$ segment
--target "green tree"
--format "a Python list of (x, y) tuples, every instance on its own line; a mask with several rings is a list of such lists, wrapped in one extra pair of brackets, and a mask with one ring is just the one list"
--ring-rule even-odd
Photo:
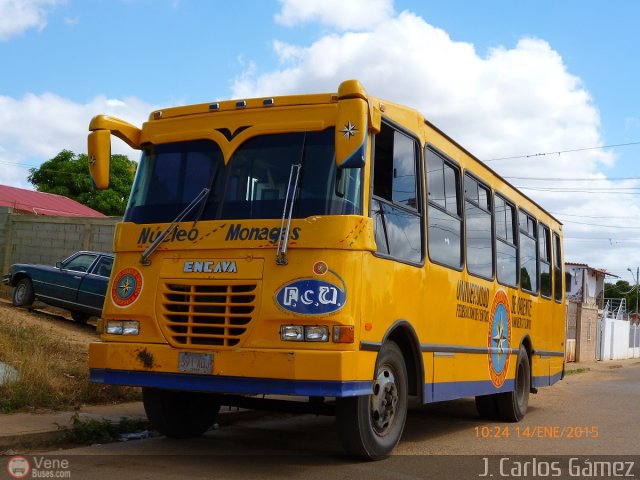
[(635, 284), (631, 284), (624, 280), (618, 280), (615, 284), (609, 283), (605, 283), (605, 298), (613, 298), (626, 299), (626, 307), (628, 311), (635, 311), (636, 297), (638, 294)]
[(110, 188), (101, 191), (94, 188), (89, 174), (88, 159), (86, 154), (77, 155), (68, 150), (63, 150), (53, 158), (45, 162), (38, 168), (32, 168), (27, 180), (36, 187), (37, 191), (61, 195), (72, 199), (110, 216), (122, 216), (126, 207), (131, 189), (137, 164), (124, 155), (115, 154), (111, 156)]

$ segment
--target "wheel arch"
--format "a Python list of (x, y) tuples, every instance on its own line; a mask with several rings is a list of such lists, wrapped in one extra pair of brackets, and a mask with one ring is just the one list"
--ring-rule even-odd
[(380, 345), (381, 346), (387, 341), (392, 340), (398, 345), (402, 353), (406, 368), (409, 381), (409, 395), (416, 395), (421, 403), (423, 402), (424, 386), (424, 364), (421, 352), (418, 336), (410, 322), (402, 319), (393, 323), (389, 328), (385, 334)]
[(29, 280), (33, 286), (33, 281), (29, 274), (28, 273), (23, 271), (18, 271), (20, 272), (15, 272), (12, 276), (10, 282), (10, 286), (15, 287), (19, 282), (20, 281), (25, 278)]
[(525, 334), (522, 338), (520, 342), (520, 346), (524, 346), (527, 353), (528, 358), (530, 367), (530, 377), (531, 385), (533, 385), (533, 354), (534, 350), (533, 347), (533, 343), (529, 334)]

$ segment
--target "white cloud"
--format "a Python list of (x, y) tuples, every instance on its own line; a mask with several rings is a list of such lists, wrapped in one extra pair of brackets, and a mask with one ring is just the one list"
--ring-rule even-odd
[[(342, 80), (358, 78), (371, 95), (414, 107), (479, 158), (488, 159), (570, 150), (603, 145), (599, 114), (594, 101), (578, 77), (569, 72), (560, 54), (542, 39), (521, 38), (514, 47), (496, 46), (485, 56), (479, 55), (472, 44), (456, 41), (443, 31), (411, 12), (394, 13), (391, 2), (377, 3), (379, 14), (374, 21), (358, 22), (358, 14), (344, 14), (336, 2), (283, 0), (278, 22), (287, 25), (315, 21), (334, 28), (308, 45), (292, 45), (276, 40), (272, 46), (281, 63), (278, 69), (260, 72), (254, 63), (233, 84), (233, 98), (336, 91)], [(624, 272), (628, 258), (636, 258), (637, 243), (633, 243), (633, 230), (588, 226), (568, 221), (623, 226), (639, 226), (628, 219), (609, 217), (622, 216), (640, 218), (640, 207), (636, 197), (603, 192), (623, 192), (622, 187), (639, 188), (637, 181), (617, 182), (602, 180), (578, 183), (513, 179), (513, 184), (538, 188), (524, 192), (552, 212), (570, 213), (603, 218), (565, 217), (566, 258)], [(575, 177), (606, 178), (603, 172), (615, 162), (614, 155), (605, 150), (593, 149), (584, 151), (489, 162), (490, 166), (503, 176), (570, 178)], [(550, 187), (571, 190), (592, 190), (587, 193), (575, 191), (547, 191)], [(361, 6), (358, 13), (364, 17), (368, 10)], [(602, 249), (594, 238), (604, 238)], [(586, 237), (590, 240), (577, 240), (569, 237)]]
[[(76, 153), (87, 153), (86, 141), (89, 123), (92, 117), (98, 114), (108, 114), (121, 118), (140, 127), (154, 107), (136, 98), (112, 99), (99, 96), (86, 103), (78, 103), (50, 93), (40, 95), (28, 94), (18, 99), (6, 96), (0, 96), (0, 184), (31, 188), (27, 180), (28, 168), (39, 165), (64, 149), (70, 150)], [(129, 158), (137, 160), (139, 153), (131, 149), (121, 141), (113, 138), (113, 153), (127, 154)]]
[(0, 41), (5, 41), (12, 37), (20, 34), (26, 30), (32, 28), (36, 28), (41, 31), (46, 25), (49, 9), (60, 3), (64, 3), (67, 0), (0, 0)]
[(356, 29), (354, 30), (368, 29), (392, 16), (394, 12), (392, 0), (324, 0), (320, 1), (300, 0), (279, 0), (283, 9), (274, 17), (278, 23), (288, 26), (292, 26), (315, 21), (342, 31)]

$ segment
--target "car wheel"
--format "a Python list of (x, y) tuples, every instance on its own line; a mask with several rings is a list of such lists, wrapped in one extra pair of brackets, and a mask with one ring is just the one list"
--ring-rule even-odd
[(82, 324), (86, 324), (89, 319), (92, 315), (85, 313), (76, 311), (72, 311), (71, 314), (73, 320), (78, 323)]
[(197, 392), (176, 391), (143, 387), (143, 402), (146, 414), (153, 427), (161, 434), (173, 438), (190, 438), (200, 436), (212, 426), (217, 416), (220, 407), (215, 395)]
[(24, 307), (33, 305), (34, 299), (34, 295), (32, 283), (29, 278), (23, 278), (18, 281), (15, 287), (13, 294), (12, 302), (14, 306)]
[(376, 460), (388, 456), (399, 442), (403, 431), (407, 414), (408, 396), (408, 376), (402, 352), (395, 342), (389, 341), (383, 345), (378, 356), (372, 394), (368, 396), (338, 398), (336, 408), (338, 430), (345, 450), (351, 455), (370, 460)]

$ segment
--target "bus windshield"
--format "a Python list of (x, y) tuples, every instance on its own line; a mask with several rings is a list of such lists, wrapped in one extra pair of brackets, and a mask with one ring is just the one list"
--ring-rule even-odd
[(194, 209), (183, 221), (241, 219), (281, 219), (291, 166), (298, 163), (302, 164), (298, 195), (293, 210), (293, 218), (303, 218), (314, 215), (343, 215), (362, 214), (362, 185), (360, 169), (337, 169), (334, 158), (334, 128), (318, 132), (301, 132), (263, 135), (251, 138), (237, 149), (226, 166), (221, 151), (215, 142), (208, 140), (196, 140), (184, 142), (145, 146), (125, 215), (123, 220), (140, 224), (170, 222), (206, 187), (211, 190), (204, 204)]

